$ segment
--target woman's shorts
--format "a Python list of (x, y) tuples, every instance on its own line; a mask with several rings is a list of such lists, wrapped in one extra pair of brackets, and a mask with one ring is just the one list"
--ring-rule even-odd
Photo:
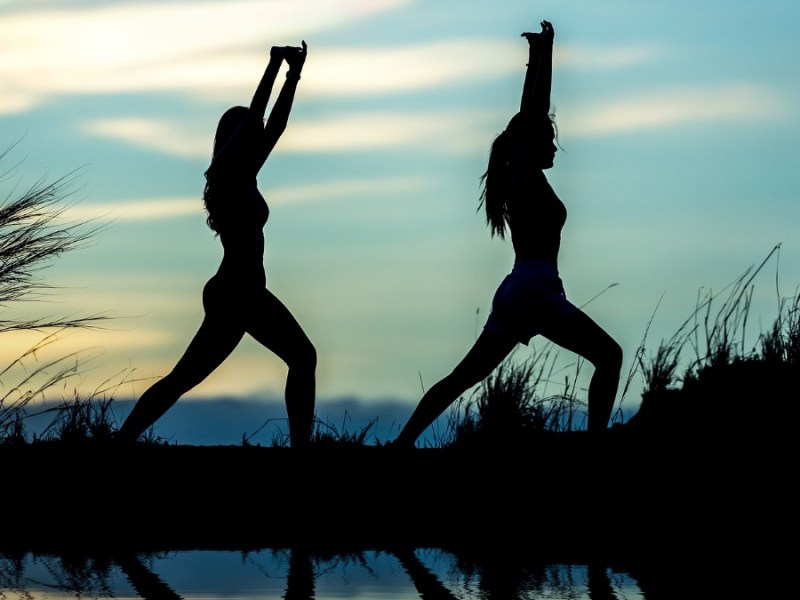
[(556, 324), (562, 317), (580, 311), (566, 297), (563, 286), (556, 267), (547, 261), (532, 259), (526, 259), (515, 263), (511, 273), (506, 276), (496, 291), (492, 303), (492, 310), (483, 329), (508, 335), (524, 344), (528, 344), (532, 337), (539, 334), (546, 334), (549, 328)]

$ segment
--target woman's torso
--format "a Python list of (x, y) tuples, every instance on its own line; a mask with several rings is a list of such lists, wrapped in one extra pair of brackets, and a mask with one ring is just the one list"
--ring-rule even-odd
[(269, 208), (257, 185), (257, 175), (265, 159), (259, 150), (261, 134), (260, 122), (249, 115), (244, 122), (236, 131), (220, 152), (216, 155), (208, 172), (208, 182), (214, 198), (214, 225), (223, 247), (223, 257), (215, 277), (225, 279), (227, 284), (239, 287), (265, 287), (266, 279), (263, 263), (264, 249), (264, 238), (263, 229), (269, 217)]
[(566, 208), (551, 187), (543, 172), (536, 170), (519, 170), (509, 187), (509, 196), (507, 202), (509, 228), (517, 262), (530, 259), (544, 260), (557, 267), (558, 255), (560, 248), (561, 232), (567, 216)]
[(266, 282), (263, 260), (265, 243), (263, 229), (269, 217), (268, 205), (253, 180), (250, 184), (236, 186), (225, 190), (225, 207), (219, 211), (216, 221), (217, 229), (223, 249), (223, 256), (217, 272), (217, 276), (236, 280), (240, 286), (252, 287), (264, 287)]

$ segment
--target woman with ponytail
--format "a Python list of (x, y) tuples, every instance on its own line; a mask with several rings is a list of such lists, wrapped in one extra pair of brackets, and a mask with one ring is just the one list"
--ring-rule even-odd
[[(270, 48), (270, 58), (249, 106), (234, 106), (226, 110), (219, 120), (215, 135), (211, 163), (205, 173), (206, 182), (203, 197), (208, 226), (220, 240), (223, 250), (221, 264), (203, 288), (204, 320), (174, 369), (144, 392), (119, 430), (118, 440), (134, 442), (183, 395), (202, 381), (230, 355), (247, 333), (288, 365), (285, 393), (290, 443), (293, 448), (306, 448), (310, 443), (314, 421), (316, 350), (290, 311), (266, 286), (263, 229), (269, 217), (269, 208), (257, 185), (257, 176), (285, 130), (307, 53), (307, 47), (304, 40), (301, 47), (277, 46)], [(264, 119), (269, 97), (283, 61), (289, 65), (285, 80), (268, 117)]]
[(520, 111), (511, 118), (506, 128), (493, 142), (486, 172), (482, 176), (482, 190), (480, 200), (491, 235), (504, 239), (509, 232), (515, 255), (513, 268), (497, 289), (492, 302), (492, 310), (478, 339), (455, 369), (426, 392), (392, 446), (414, 448), (417, 439), (461, 394), (490, 375), (519, 343), (528, 344), (533, 336), (540, 335), (588, 360), (595, 367), (588, 391), (588, 432), (595, 433), (606, 431), (616, 397), (622, 361), (622, 349), (599, 325), (566, 298), (558, 267), (561, 232), (567, 216), (566, 208), (550, 186), (544, 172), (552, 167), (557, 149), (555, 124), (550, 109), (550, 99), (554, 32), (551, 24), (543, 20), (541, 33), (522, 33), (529, 43), (529, 59), (524, 82)]

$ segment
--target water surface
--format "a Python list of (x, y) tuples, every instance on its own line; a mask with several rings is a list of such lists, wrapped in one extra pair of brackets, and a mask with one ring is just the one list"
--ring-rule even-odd
[(321, 600), (326, 599), (423, 600), (516, 599), (630, 600), (647, 597), (635, 575), (615, 565), (546, 562), (508, 558), (501, 561), (485, 560), (486, 553), (462, 554), (438, 548), (371, 550), (343, 553), (308, 552), (297, 548), (273, 548), (244, 551), (189, 550), (110, 557), (37, 555), (30, 553), (12, 555), (0, 553), (0, 598), (35, 600), (70, 598), (247, 599)]

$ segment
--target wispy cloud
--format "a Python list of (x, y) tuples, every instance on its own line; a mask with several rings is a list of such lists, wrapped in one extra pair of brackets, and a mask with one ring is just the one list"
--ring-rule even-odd
[(559, 127), (573, 137), (601, 135), (623, 132), (650, 130), (669, 127), (677, 124), (728, 121), (750, 121), (781, 118), (789, 112), (789, 103), (781, 92), (767, 86), (748, 83), (729, 83), (714, 86), (674, 88), (644, 93), (624, 99), (598, 102), (590, 105), (566, 106), (559, 112), (569, 115)]
[[(294, 119), (278, 144), (281, 152), (321, 152), (364, 151), (412, 146), (421, 143), (431, 152), (460, 152), (487, 143), (486, 132), (498, 117), (491, 111), (471, 110), (445, 111), (405, 112), (398, 111), (350, 112), (328, 115), (323, 119)], [(197, 123), (156, 118), (107, 118), (84, 122), (79, 128), (85, 133), (183, 158), (210, 159), (211, 144), (209, 131), (201, 131)]]
[(431, 181), (426, 178), (420, 177), (397, 176), (399, 177), (387, 177), (320, 182), (312, 184), (280, 187), (270, 191), (270, 200), (276, 204), (289, 204), (324, 201), (344, 197), (350, 198), (358, 196), (374, 196), (382, 194), (388, 189), (396, 191), (407, 192), (421, 189)]
[(190, 123), (180, 120), (169, 120), (165, 118), (115, 118), (97, 119), (85, 122), (79, 127), (83, 132), (95, 136), (119, 141), (142, 148), (184, 158), (211, 158), (213, 134), (210, 136), (208, 131), (200, 131), (198, 123)]
[[(446, 112), (441, 111), (407, 112), (379, 111), (368, 113), (345, 113), (323, 119), (307, 120), (294, 122), (280, 143), (283, 151), (310, 152), (331, 152), (372, 150), (422, 145), (427, 151), (448, 153), (474, 147), (475, 131), (485, 129), (498, 118), (494, 111), (484, 110), (455, 110)], [(483, 135), (481, 143), (485, 145), (486, 139)]]
[[(234, 0), (188, 4), (184, 2), (134, 2), (63, 9), (22, 8), (5, 12), (0, 23), (4, 54), (14, 58), (0, 63), (0, 76), (4, 84), (0, 113), (14, 113), (33, 108), (52, 96), (164, 91), (187, 93), (210, 99), (248, 96), (264, 66), (270, 46), (309, 41), (310, 47), (303, 86), (305, 96), (359, 96), (421, 90), (462, 81), (484, 81), (518, 71), (526, 58), (524, 42), (517, 39), (473, 38), (445, 39), (409, 45), (350, 48), (315, 46), (314, 35), (410, 5), (412, 0), (303, 0)], [(623, 68), (659, 57), (659, 48), (643, 46), (596, 48), (566, 45), (558, 47), (555, 60), (567, 68)]]
[(95, 219), (119, 221), (145, 221), (172, 218), (198, 214), (202, 209), (201, 198), (197, 197), (178, 197), (156, 198), (137, 200), (123, 200), (115, 202), (106, 202), (75, 204), (65, 213), (66, 217), (80, 221)]
[[(124, 335), (112, 330), (73, 329), (57, 336), (52, 343), (37, 351), (35, 361), (42, 365), (50, 360), (76, 353), (87, 359), (100, 354), (105, 350), (121, 348), (127, 349), (152, 347), (171, 341), (171, 332), (142, 329), (125, 330)], [(3, 333), (3, 344), (0, 348), (0, 364), (9, 364), (18, 358), (29, 349), (44, 339), (44, 333), (32, 331), (8, 331)]]
[(520, 64), (498, 58), (517, 55), (524, 61), (524, 48), (515, 40), (510, 42), (489, 38), (469, 38), (444, 40), (403, 46), (359, 48), (328, 48), (312, 59), (310, 54), (305, 70), (308, 75), (303, 82), (304, 93), (332, 96), (356, 96), (415, 91), (451, 85), (455, 82), (476, 80), (485, 81), (520, 71)]
[[(252, 61), (257, 57), (260, 69), (271, 45), (299, 44), (303, 37), (406, 5), (411, 0), (336, 0), (306, 0), (299, 2), (292, 0), (234, 0), (225, 2), (137, 2), (66, 9), (44, 9), (26, 4), (21, 10), (5, 12), (0, 23), (4, 55), (14, 57), (0, 64), (0, 76), (5, 84), (0, 112), (18, 111), (37, 105), (49, 94), (95, 93), (132, 90), (189, 88), (211, 82), (223, 88), (237, 84), (244, 75), (249, 83), (253, 78)], [(235, 53), (245, 53), (253, 58), (242, 60)]]
[[(395, 176), (322, 181), (311, 184), (273, 187), (269, 192), (270, 204), (274, 205), (318, 202), (347, 197), (380, 195), (387, 189), (408, 192), (421, 189), (430, 183), (430, 179), (423, 177)], [(138, 199), (76, 204), (65, 213), (66, 218), (82, 221), (92, 219), (108, 220), (116, 222), (147, 221), (177, 218), (188, 216), (196, 216), (202, 213), (202, 203), (199, 195), (195, 197), (174, 197)]]
[(554, 66), (559, 68), (605, 70), (620, 70), (653, 63), (666, 57), (669, 53), (665, 47), (649, 44), (642, 44), (615, 46), (594, 46), (582, 44), (572, 44), (570, 45), (560, 45), (555, 49), (553, 58)]
[[(464, 81), (486, 81), (513, 73), (522, 74), (527, 54), (525, 43), (515, 38), (509, 40), (485, 37), (449, 39), (404, 46), (360, 48), (327, 48), (305, 65), (308, 76), (303, 84), (304, 92), (328, 96), (357, 95), (412, 91), (445, 86)], [(655, 62), (667, 55), (667, 49), (653, 45), (595, 46), (566, 44), (558, 47), (553, 55), (556, 68), (572, 69), (619, 70)]]

